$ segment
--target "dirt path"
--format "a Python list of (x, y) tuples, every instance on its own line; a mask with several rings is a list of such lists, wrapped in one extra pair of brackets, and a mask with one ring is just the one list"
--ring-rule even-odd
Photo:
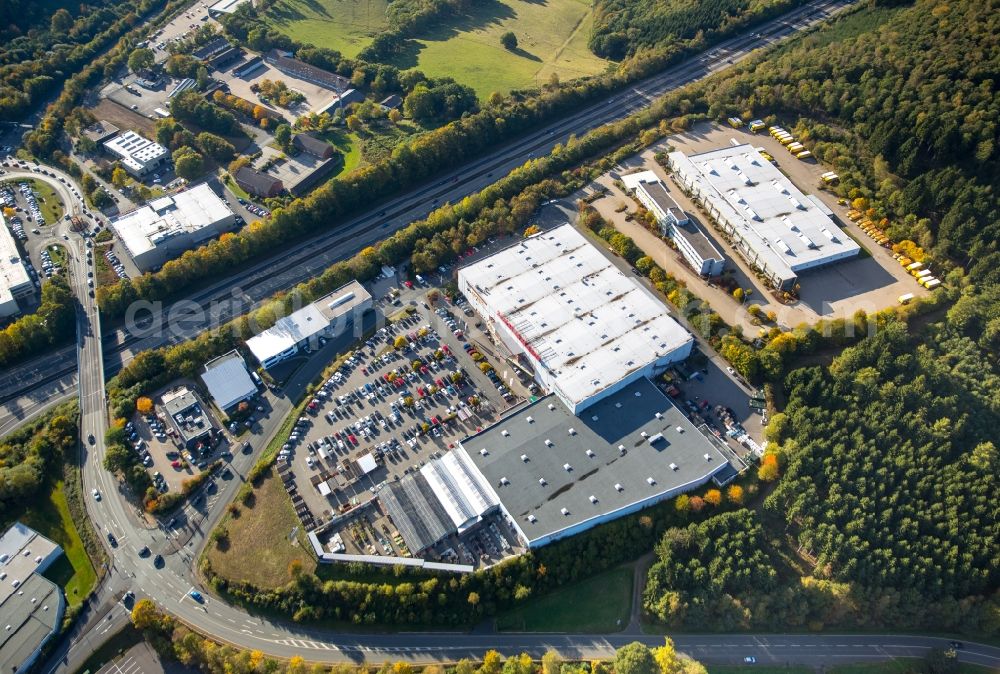
[(591, 16), (593, 12), (592, 6), (577, 22), (571, 31), (569, 35), (558, 48), (550, 59), (544, 62), (542, 66), (536, 71), (535, 76), (537, 78), (545, 67), (557, 68), (557, 63), (568, 46), (577, 35), (582, 28), (586, 19)]
[(633, 589), (632, 606), (629, 624), (624, 631), (625, 634), (642, 634), (641, 626), (642, 598), (649, 569), (655, 561), (655, 553), (651, 551), (645, 554), (634, 563), (633, 572)]

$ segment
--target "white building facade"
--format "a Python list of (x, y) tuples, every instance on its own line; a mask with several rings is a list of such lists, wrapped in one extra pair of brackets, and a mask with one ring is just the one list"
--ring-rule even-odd
[(20, 314), (21, 310), (19, 302), (25, 300), (33, 295), (35, 291), (35, 286), (21, 257), (14, 238), (7, 226), (2, 214), (0, 214), (0, 319)]
[(257, 360), (266, 370), (294, 356), (303, 350), (317, 348), (320, 339), (330, 339), (340, 336), (362, 319), (363, 315), (373, 308), (372, 295), (357, 281), (352, 281), (322, 298), (278, 320), (274, 326), (247, 340), (246, 345)]
[(554, 392), (574, 414), (641, 377), (652, 377), (689, 355), (694, 342), (690, 334), (670, 315), (665, 305), (634, 279), (625, 275), (568, 223), (536, 235), (458, 271), (458, 285), (461, 292), (485, 320), (491, 333), (513, 354), (522, 356), (530, 365), (540, 385)]
[(157, 269), (169, 260), (233, 228), (236, 224), (236, 216), (225, 201), (214, 193), (208, 184), (201, 184), (178, 193), (156, 199), (112, 221), (111, 225), (138, 269), (143, 272)]
[(861, 247), (848, 236), (810, 199), (750, 144), (726, 147), (688, 157), (683, 152), (671, 152), (667, 157), (677, 183), (700, 203), (732, 242), (733, 247), (778, 289), (791, 289), (797, 282), (799, 273), (856, 257)]
[(698, 274), (709, 277), (722, 275), (725, 265), (725, 258), (711, 240), (697, 226), (669, 194), (665, 185), (653, 171), (645, 171), (639, 173), (623, 176), (622, 180), (628, 189), (632, 190), (637, 199), (656, 217), (661, 230), (661, 234), (672, 239), (687, 262)]
[(166, 148), (152, 140), (147, 139), (132, 131), (127, 131), (103, 143), (105, 147), (111, 154), (116, 156), (126, 171), (136, 177), (144, 177), (165, 164), (170, 160), (170, 153)]

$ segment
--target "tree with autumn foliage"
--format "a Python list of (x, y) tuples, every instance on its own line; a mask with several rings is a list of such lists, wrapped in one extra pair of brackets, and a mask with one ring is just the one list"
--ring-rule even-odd
[(758, 478), (766, 482), (772, 482), (778, 478), (779, 474), (778, 459), (776, 455), (772, 454), (768, 454), (763, 457), (761, 465), (758, 471)]
[(136, 401), (136, 410), (143, 415), (148, 415), (152, 413), (154, 408), (154, 403), (149, 397), (141, 396)]
[(739, 485), (731, 485), (727, 490), (726, 495), (730, 502), (739, 505), (743, 504), (744, 500), (744, 489)]
[(722, 501), (722, 495), (720, 490), (716, 489), (711, 489), (706, 492), (704, 498), (705, 502), (711, 505), (715, 506), (719, 506)]

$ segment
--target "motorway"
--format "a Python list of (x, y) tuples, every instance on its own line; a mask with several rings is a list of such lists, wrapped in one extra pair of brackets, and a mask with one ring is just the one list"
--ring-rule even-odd
[[(425, 662), (477, 657), (491, 647), (507, 653), (524, 651), (538, 655), (550, 647), (568, 658), (609, 657), (615, 648), (636, 638), (651, 644), (661, 643), (662, 637), (627, 633), (609, 635), (454, 633), (344, 633), (302, 626), (253, 615), (206, 593), (205, 603), (194, 602), (187, 593), (198, 584), (194, 566), (211, 529), (237, 491), (255, 455), (235, 454), (229, 480), (218, 478), (195, 497), (171, 525), (147, 518), (132, 504), (114, 476), (102, 469), (107, 412), (104, 400), (105, 358), (110, 372), (138, 350), (185, 338), (205, 328), (195, 320), (170, 333), (126, 338), (113, 332), (110, 348), (102, 349), (99, 316), (87, 290), (84, 240), (70, 234), (71, 278), (79, 300), (77, 343), (70, 353), (37, 361), (0, 379), (0, 388), (19, 409), (7, 412), (6, 425), (44, 408), (44, 392), (53, 372), (61, 378), (68, 373), (45, 364), (73, 361), (80, 366), (75, 387), (80, 398), (83, 445), (82, 477), (89, 517), (104, 533), (114, 533), (118, 544), (109, 549), (109, 569), (75, 628), (60, 641), (44, 672), (74, 672), (91, 653), (128, 621), (128, 611), (120, 601), (127, 589), (153, 600), (190, 627), (221, 641), (277, 657), (303, 656), (307, 661), (322, 662), (407, 660)], [(271, 260), (194, 295), (193, 300), (207, 304), (221, 296), (232, 298), (234, 288), (242, 289), (235, 302), (210, 309), (209, 321), (224, 321), (275, 291), (318, 273), (330, 264), (430, 211), (441, 199), (454, 200), (480, 188), (535, 153), (543, 153), (570, 133), (579, 133), (636, 110), (662, 92), (725, 67), (728, 62), (743, 58), (754, 48), (770, 43), (830, 14), (844, 3), (829, 1), (810, 5), (759, 29), (764, 38), (736, 38), (687, 63), (522, 140), (445, 178), (438, 193), (427, 189), (401, 197), (385, 207), (390, 214), (357, 218), (338, 230), (289, 249), (279, 259)], [(930, 648), (947, 646), (947, 641), (930, 637), (805, 635), (677, 635), (677, 648), (705, 662), (739, 662), (750, 654), (760, 663), (837, 664), (845, 662), (923, 656)], [(270, 401), (274, 412), (262, 423), (257, 451), (277, 432), (282, 417), (290, 410), (294, 391)], [(971, 643), (959, 653), (962, 660), (994, 667), (1000, 665), (1000, 649)], [(61, 191), (72, 214), (82, 209), (78, 194)], [(20, 395), (26, 390), (35, 392), (27, 405)], [(142, 547), (150, 547), (152, 556), (139, 557)], [(95, 488), (103, 496), (98, 500), (90, 495)], [(162, 564), (154, 564), (155, 555), (162, 555)]]
[[(638, 111), (666, 92), (722, 70), (752, 53), (822, 20), (850, 4), (848, 0), (817, 0), (763, 25), (752, 32), (728, 40), (695, 57), (496, 149), (490, 154), (440, 176), (435, 182), (424, 184), (363, 214), (214, 284), (164, 308), (155, 308), (148, 329), (130, 328), (130, 337), (118, 329), (105, 336), (105, 361), (110, 376), (139, 351), (181, 341), (243, 313), (274, 294), (322, 272), (325, 268), (380, 240), (413, 221), (421, 219), (444, 202), (455, 202), (480, 190), (531, 158), (547, 154), (557, 144)], [(75, 387), (76, 353), (67, 347), (0, 373), (0, 434), (6, 433), (58, 400), (74, 393)], [(180, 310), (182, 304), (190, 307), (192, 302), (203, 308), (201, 317)]]

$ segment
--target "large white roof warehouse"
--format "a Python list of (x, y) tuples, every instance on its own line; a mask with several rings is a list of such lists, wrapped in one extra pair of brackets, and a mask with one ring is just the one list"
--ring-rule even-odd
[(112, 221), (112, 226), (138, 268), (142, 271), (153, 269), (183, 252), (233, 227), (237, 218), (226, 202), (215, 194), (207, 184), (200, 184), (182, 192), (150, 201), (145, 205)]
[(786, 289), (793, 286), (799, 273), (859, 255), (860, 247), (835, 224), (832, 219), (751, 145), (745, 144), (689, 156), (681, 152), (671, 152), (668, 156), (669, 165), (680, 185), (694, 196), (734, 241), (734, 249), (763, 271), (776, 287)]
[(690, 334), (671, 317), (665, 305), (631, 277), (625, 275), (568, 223), (531, 237), (458, 271), (459, 289), (486, 320), (490, 329), (513, 354), (524, 354), (542, 386), (552, 389), (574, 413), (643, 376), (650, 376), (689, 355), (694, 341)]

